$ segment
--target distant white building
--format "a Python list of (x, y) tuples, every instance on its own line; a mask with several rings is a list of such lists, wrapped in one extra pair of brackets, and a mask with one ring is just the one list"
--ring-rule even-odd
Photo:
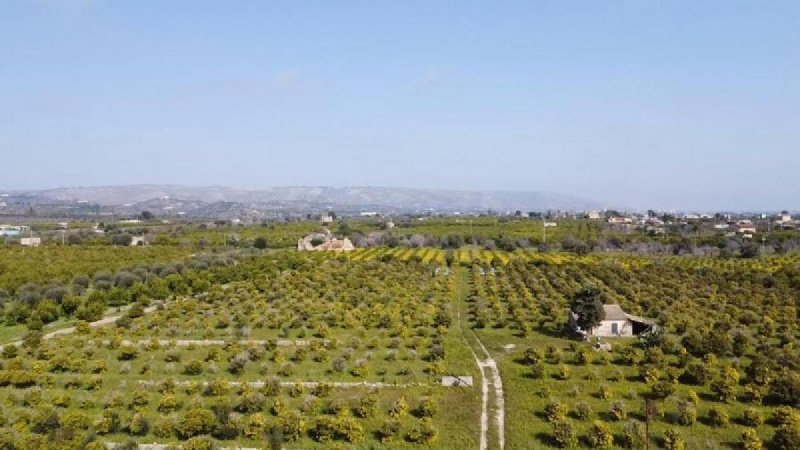
[(369, 211), (371, 212), (362, 212), (361, 211), (360, 216), (365, 217), (375, 217), (379, 215), (378, 212), (373, 212)]
[(324, 214), (323, 216), (322, 214), (321, 221), (320, 219), (321, 224), (325, 225), (333, 223), (334, 219), (332, 215), (330, 214)]
[(34, 247), (38, 247), (41, 243), (41, 238), (39, 237), (24, 237), (20, 239), (20, 245), (25, 246)]
[(16, 236), (24, 234), (30, 232), (30, 227), (22, 225), (15, 226), (13, 225), (0, 225), (0, 236)]
[(592, 210), (587, 212), (586, 215), (587, 218), (593, 220), (598, 220), (602, 218), (600, 212)]
[(606, 221), (610, 224), (628, 224), (633, 222), (633, 219), (629, 217), (609, 217)]
[(149, 244), (145, 236), (132, 236), (130, 246), (144, 246)]
[(749, 221), (742, 221), (736, 225), (735, 230), (737, 233), (745, 235), (751, 235), (757, 233), (756, 225)]
[(340, 239), (333, 237), (330, 231), (324, 227), (319, 231), (308, 235), (298, 240), (297, 251), (331, 251), (342, 252), (354, 250), (356, 248), (348, 238)]

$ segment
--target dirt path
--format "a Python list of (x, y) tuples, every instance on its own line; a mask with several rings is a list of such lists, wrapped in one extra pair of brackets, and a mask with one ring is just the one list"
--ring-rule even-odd
[[(433, 386), (429, 384), (419, 383), (395, 383), (373, 382), (329, 382), (307, 381), (283, 381), (279, 383), (283, 387), (290, 387), (299, 385), (308, 388), (313, 388), (325, 383), (336, 388), (361, 388), (365, 387), (372, 388), (403, 388), (427, 386)], [(239, 386), (245, 384), (254, 388), (261, 388), (265, 386), (265, 381), (259, 381), (241, 382), (237, 381), (227, 381), (228, 386)], [(154, 380), (138, 380), (139, 384), (152, 386), (162, 382)], [(188, 385), (192, 381), (177, 381), (176, 385)], [(207, 386), (209, 382), (204, 381), (199, 383), (203, 386)]]
[[(102, 319), (92, 322), (88, 324), (90, 327), (95, 328), (115, 323), (121, 318), (123, 317), (125, 311), (130, 308), (130, 306), (126, 307), (120, 308), (120, 313), (110, 316), (103, 317)], [(42, 336), (42, 340), (48, 340), (60, 336), (72, 334), (76, 331), (76, 327), (67, 327), (47, 333)], [(157, 310), (164, 303), (159, 302), (144, 309), (145, 314), (151, 313)], [(7, 344), (0, 346), (0, 351), (2, 351), (4, 347), (13, 345), (18, 347), (23, 344), (23, 340), (18, 340)]]
[(475, 338), (480, 346), (486, 358), (482, 363), (483, 367), (491, 372), (491, 379), (490, 383), (494, 389), (495, 407), (495, 422), (497, 427), (498, 443), (500, 450), (504, 449), (505, 439), (504, 433), (505, 425), (504, 402), (504, 394), (502, 382), (497, 364), (486, 349), (483, 344), (476, 335)]
[[(498, 449), (503, 450), (505, 445), (505, 429), (504, 394), (502, 381), (497, 364), (474, 331), (469, 332), (472, 341), (476, 344), (482, 354), (480, 358), (467, 338), (463, 330), (461, 307), (464, 303), (465, 297), (460, 291), (458, 297), (457, 319), (461, 325), (462, 338), (472, 353), (481, 375), (481, 392), (482, 396), (480, 422), (480, 450), (489, 450), (489, 440), (488, 436), (490, 427), (489, 422), (490, 397), (493, 392), (494, 402), (493, 408), (494, 418), (494, 424), (497, 430)], [(468, 283), (462, 269), (456, 272), (460, 283)]]
[[(268, 340), (232, 340), (210, 339), (157, 339), (156, 341), (161, 347), (178, 346), (222, 346), (231, 343), (236, 343), (242, 345), (265, 345), (269, 343), (278, 346), (284, 347), (299, 346), (310, 346), (310, 341), (305, 339), (295, 340), (286, 339)], [(145, 346), (153, 343), (153, 340), (122, 340), (120, 345), (132, 345)], [(107, 345), (110, 340), (102, 340), (100, 344)], [(320, 343), (325, 344), (328, 340), (319, 340)]]

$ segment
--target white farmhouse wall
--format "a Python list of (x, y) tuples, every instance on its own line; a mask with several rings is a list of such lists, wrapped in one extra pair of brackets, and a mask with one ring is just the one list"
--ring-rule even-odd
[[(617, 320), (619, 321), (603, 320), (601, 324), (593, 329), (593, 335), (602, 337), (625, 336), (633, 336), (633, 328), (631, 322), (627, 320)], [(613, 324), (617, 324), (618, 333), (613, 333)]]

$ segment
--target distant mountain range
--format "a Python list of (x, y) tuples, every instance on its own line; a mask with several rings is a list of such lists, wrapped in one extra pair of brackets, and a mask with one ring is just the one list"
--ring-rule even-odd
[(132, 214), (147, 210), (159, 215), (183, 213), (190, 217), (266, 216), (281, 213), (318, 212), (325, 209), (332, 209), (341, 213), (355, 213), (365, 211), (384, 213), (417, 212), (483, 212), (490, 210), (501, 212), (520, 210), (528, 212), (554, 209), (578, 211), (604, 207), (600, 202), (550, 192), (472, 191), (382, 187), (280, 187), (257, 190), (240, 189), (221, 186), (196, 187), (173, 185), (128, 185), (101, 187), (72, 187), (25, 191), (0, 191), (8, 208), (56, 206), (110, 210), (120, 214)]

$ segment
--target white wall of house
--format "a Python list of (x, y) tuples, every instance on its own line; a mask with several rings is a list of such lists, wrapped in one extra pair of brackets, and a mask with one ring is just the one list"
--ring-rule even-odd
[(37, 237), (24, 237), (20, 239), (20, 245), (25, 246), (36, 247), (40, 245), (41, 243), (41, 238)]
[(602, 337), (625, 336), (633, 336), (633, 327), (631, 322), (627, 320), (620, 320), (616, 321), (608, 320), (603, 320), (601, 324), (593, 329), (593, 335)]

